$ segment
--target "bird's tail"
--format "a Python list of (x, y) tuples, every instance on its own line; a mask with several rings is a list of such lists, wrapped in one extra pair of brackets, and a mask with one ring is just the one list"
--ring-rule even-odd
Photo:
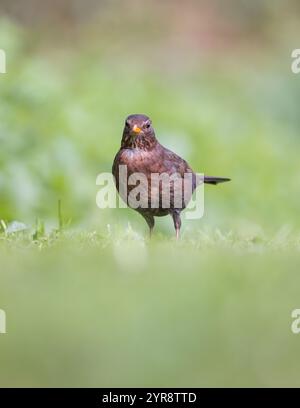
[(231, 180), (230, 178), (217, 177), (209, 176), (204, 176), (204, 183), (215, 185), (219, 184), (220, 183), (227, 182)]

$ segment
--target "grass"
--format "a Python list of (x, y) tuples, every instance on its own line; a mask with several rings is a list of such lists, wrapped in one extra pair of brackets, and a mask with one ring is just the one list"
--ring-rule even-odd
[(1, 272), (0, 281), (0, 306), (7, 314), (7, 334), (0, 337), (0, 350), (1, 356), (0, 381), (3, 386), (253, 386), (299, 386), (299, 364), (296, 356), (299, 351), (299, 337), (291, 332), (291, 311), (299, 306), (300, 238), (283, 230), (271, 239), (250, 236), (242, 238), (218, 231), (208, 231), (192, 237), (185, 236), (180, 242), (158, 232), (150, 242), (128, 226), (127, 231), (122, 228), (111, 227), (103, 232), (89, 231), (55, 230), (36, 239), (32, 232), (2, 233), (0, 239)]

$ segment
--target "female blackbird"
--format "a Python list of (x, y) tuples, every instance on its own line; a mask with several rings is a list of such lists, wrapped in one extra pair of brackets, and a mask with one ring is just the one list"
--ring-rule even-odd
[[(176, 233), (176, 238), (178, 238), (181, 225), (180, 213), (186, 206), (199, 182), (198, 178), (186, 161), (171, 151), (162, 146), (156, 138), (152, 123), (148, 116), (140, 114), (134, 114), (127, 117), (124, 129), (120, 148), (114, 160), (112, 171), (115, 179), (116, 187), (122, 199), (132, 208), (139, 212), (144, 218), (149, 226), (151, 235), (154, 225), (154, 217), (170, 214), (172, 216)], [(222, 182), (231, 180), (227, 178), (203, 176), (202, 182), (215, 185)], [(137, 201), (133, 202), (130, 198), (130, 194), (134, 193), (134, 189), (138, 189), (136, 196)], [(185, 175), (190, 176), (190, 188), (187, 187)], [(125, 177), (121, 176), (120, 168), (126, 169)], [(153, 175), (159, 175), (158, 184), (154, 182)], [(163, 183), (165, 174), (167, 177), (167, 191)], [(134, 185), (134, 177), (139, 183)]]

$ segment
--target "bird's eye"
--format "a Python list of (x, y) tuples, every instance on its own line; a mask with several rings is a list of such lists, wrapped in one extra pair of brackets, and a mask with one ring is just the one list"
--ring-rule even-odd
[(150, 122), (146, 122), (145, 126), (146, 128), (150, 128), (151, 124)]
[(128, 121), (127, 122), (126, 120), (125, 125), (127, 128), (131, 126), (130, 125)]

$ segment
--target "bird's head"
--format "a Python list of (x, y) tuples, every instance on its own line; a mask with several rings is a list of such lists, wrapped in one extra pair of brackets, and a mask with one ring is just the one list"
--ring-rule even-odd
[(133, 114), (126, 117), (123, 133), (122, 143), (122, 147), (131, 148), (135, 148), (148, 149), (152, 147), (157, 142), (155, 137), (155, 133), (153, 128), (151, 119), (147, 116), (142, 114)]

